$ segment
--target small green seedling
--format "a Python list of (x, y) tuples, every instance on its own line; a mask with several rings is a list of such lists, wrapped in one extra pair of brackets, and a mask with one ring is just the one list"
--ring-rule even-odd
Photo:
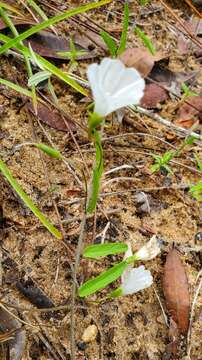
[(143, 6), (147, 5), (148, 4), (150, 0), (140, 0), (140, 5)]
[(200, 182), (196, 184), (191, 186), (189, 190), (189, 191), (194, 198), (199, 201), (202, 201), (202, 182)]
[(172, 173), (172, 171), (168, 164), (174, 157), (178, 157), (181, 153), (185, 147), (185, 146), (193, 144), (194, 140), (195, 142), (195, 137), (193, 136), (188, 136), (183, 142), (180, 146), (176, 151), (168, 151), (164, 153), (165, 154), (161, 156), (156, 154), (151, 154), (151, 155), (155, 160), (155, 162), (150, 168), (153, 173), (158, 171), (161, 170), (166, 170), (166, 172), (171, 173)]
[(152, 154), (150, 155), (154, 158), (155, 162), (150, 168), (153, 173), (159, 171), (164, 170), (168, 173), (172, 173), (172, 171), (170, 167), (168, 165), (169, 161), (174, 157), (174, 152), (168, 151), (167, 150), (162, 156), (154, 154)]
[(181, 87), (184, 93), (183, 98), (186, 98), (190, 96), (198, 96), (198, 94), (190, 90), (188, 86), (184, 83), (181, 85)]
[(200, 171), (202, 172), (202, 161), (198, 156), (197, 154), (194, 155), (196, 163), (196, 164)]
[(136, 34), (142, 41), (152, 55), (155, 55), (156, 54), (156, 50), (154, 46), (148, 36), (137, 26), (136, 25), (134, 31)]
[(78, 62), (75, 60), (80, 56), (82, 56), (87, 54), (88, 53), (84, 50), (77, 50), (74, 43), (72, 39), (70, 37), (70, 51), (68, 51), (58, 52), (57, 54), (66, 58), (70, 60), (69, 67), (70, 68), (72, 69), (73, 67), (74, 69), (78, 66)]

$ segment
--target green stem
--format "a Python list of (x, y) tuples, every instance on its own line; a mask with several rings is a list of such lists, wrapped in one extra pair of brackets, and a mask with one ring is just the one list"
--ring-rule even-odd
[[(19, 34), (15, 26), (5, 11), (4, 11), (2, 7), (0, 5), (0, 14), (4, 21), (10, 29), (14, 36), (17, 37)], [(33, 75), (30, 61), (28, 56), (24, 53), (23, 54), (27, 71), (29, 79), (32, 75)], [(34, 84), (31, 88), (32, 94), (33, 106), (36, 113), (36, 106), (37, 102), (36, 91)], [(21, 40), (20, 45), (24, 45), (23, 44)]]
[(102, 124), (104, 120), (98, 114), (94, 113), (90, 115), (89, 120), (89, 134), (93, 139), (95, 146), (96, 153), (95, 156), (95, 164), (93, 169), (92, 184), (90, 192), (90, 197), (87, 202), (87, 213), (91, 213), (95, 210), (99, 194), (101, 178), (102, 177), (104, 165), (103, 160), (103, 150), (101, 140), (101, 132), (98, 132), (96, 129), (97, 126)]

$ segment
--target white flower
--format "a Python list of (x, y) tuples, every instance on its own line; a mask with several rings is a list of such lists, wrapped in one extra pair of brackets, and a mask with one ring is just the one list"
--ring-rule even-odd
[(124, 64), (120, 60), (116, 59), (104, 58), (100, 64), (93, 64), (88, 67), (87, 75), (92, 90), (93, 96), (95, 102), (95, 106), (94, 111), (101, 116), (104, 117), (114, 111), (126, 106), (138, 104), (143, 95), (145, 84), (144, 79), (140, 75), (136, 69), (132, 68), (126, 68)]
[(127, 295), (135, 293), (148, 287), (152, 285), (153, 281), (153, 278), (149, 270), (145, 270), (145, 267), (142, 265), (137, 268), (129, 268), (125, 270), (122, 276), (122, 286), (121, 284), (122, 295)]
[(150, 260), (157, 256), (160, 252), (161, 250), (160, 246), (160, 242), (156, 236), (154, 235), (148, 242), (148, 243), (138, 250), (135, 254), (136, 260)]

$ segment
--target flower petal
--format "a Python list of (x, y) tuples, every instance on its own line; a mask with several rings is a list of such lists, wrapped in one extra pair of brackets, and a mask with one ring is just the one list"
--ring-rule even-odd
[(137, 260), (150, 260), (157, 256), (161, 251), (161, 244), (159, 240), (155, 234), (154, 236), (152, 236), (150, 240), (141, 248), (135, 254)]
[(108, 109), (107, 101), (105, 96), (105, 92), (102, 91), (99, 86), (99, 65), (97, 64), (93, 64), (88, 67), (87, 74), (88, 80), (90, 84), (92, 90), (93, 96), (95, 103), (95, 107), (94, 111), (100, 115), (102, 116), (106, 116), (106, 109)]
[(122, 284), (121, 288), (122, 288), (123, 295), (127, 295), (135, 293), (148, 287), (152, 285), (153, 281), (152, 275), (151, 274), (149, 270), (145, 270), (145, 268), (143, 265), (137, 268), (133, 268), (130, 272), (128, 272), (127, 276)]
[(114, 111), (119, 109), (124, 106), (138, 104), (143, 95), (145, 84), (139, 73), (135, 69), (131, 68), (126, 68), (124, 64), (120, 60), (116, 59), (104, 58), (99, 65), (97, 64), (93, 64), (88, 67), (88, 77), (90, 85), (92, 89), (93, 96), (95, 101), (95, 112), (102, 116), (105, 116)]

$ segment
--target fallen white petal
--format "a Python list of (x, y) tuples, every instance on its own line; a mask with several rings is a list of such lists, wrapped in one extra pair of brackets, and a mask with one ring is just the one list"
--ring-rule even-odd
[(160, 252), (161, 251), (160, 242), (155, 234), (147, 243), (146, 245), (145, 245), (141, 248), (135, 254), (137, 260), (150, 260), (157, 256)]

